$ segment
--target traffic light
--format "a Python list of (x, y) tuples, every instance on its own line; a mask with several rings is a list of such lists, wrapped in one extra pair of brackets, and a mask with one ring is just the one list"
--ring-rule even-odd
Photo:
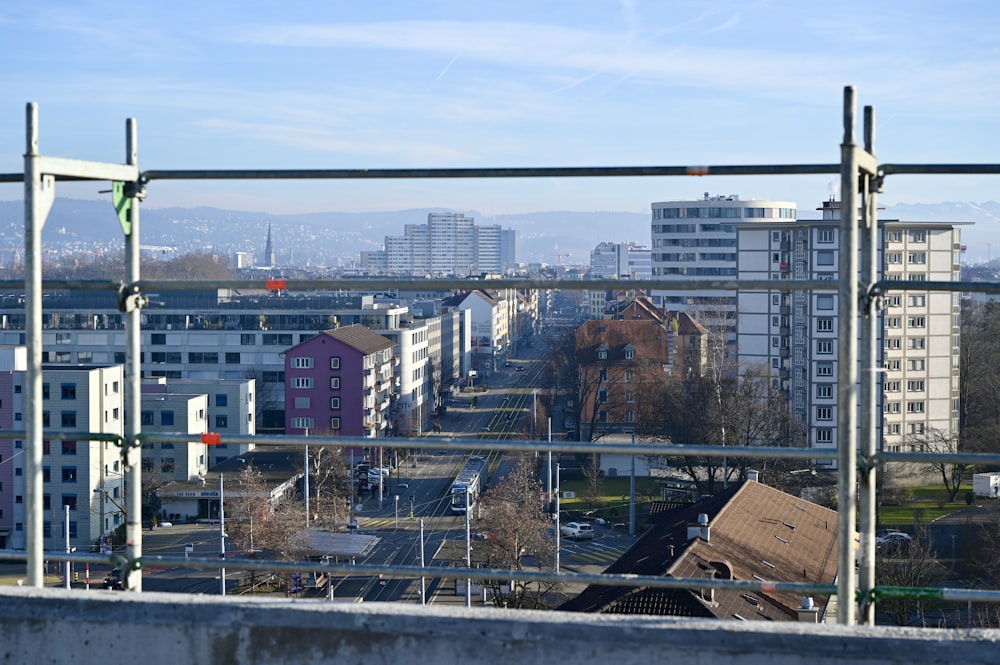
[(73, 575), (73, 582), (78, 584), (79, 580), (79, 572), (74, 570)]

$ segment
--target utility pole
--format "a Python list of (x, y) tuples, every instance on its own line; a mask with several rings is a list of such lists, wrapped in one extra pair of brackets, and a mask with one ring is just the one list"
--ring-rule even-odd
[[(68, 555), (71, 552), (70, 527), (70, 507), (67, 503), (64, 507), (65, 551)], [(64, 567), (65, 571), (64, 588), (69, 590), (71, 587), (71, 579), (72, 569), (71, 571), (72, 562), (67, 560)]]
[(223, 474), (220, 473), (219, 482), (219, 506), (220, 528), (219, 534), (220, 538), (220, 552), (219, 557), (223, 564), (220, 570), (220, 594), (226, 596), (226, 571), (224, 563), (226, 556), (226, 547), (225, 540), (226, 536), (225, 529), (224, 496), (224, 487)]
[(558, 462), (555, 467), (556, 471), (555, 502), (555, 571), (558, 575), (560, 571), (560, 523), (559, 514), (560, 510), (559, 505), (559, 484), (560, 468)]
[[(470, 493), (467, 487), (465, 494), (465, 520), (466, 542), (465, 562), (466, 568), (471, 568), (471, 539), (470, 516)], [(466, 608), (471, 607), (471, 578), (466, 578)]]

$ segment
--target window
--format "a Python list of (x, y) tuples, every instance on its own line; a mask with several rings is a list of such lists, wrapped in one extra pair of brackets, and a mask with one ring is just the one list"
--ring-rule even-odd
[(64, 400), (76, 400), (76, 383), (62, 383), (61, 386), (61, 398)]
[(63, 441), (61, 446), (62, 454), (65, 455), (77, 455), (77, 441)]
[(49, 467), (43, 467), (42, 474), (43, 482), (50, 482), (51, 478), (51, 471)]
[(833, 367), (832, 363), (817, 363), (816, 370), (816, 376), (833, 376)]
[(330, 369), (335, 370), (340, 369), (340, 357), (330, 357)]
[(901, 404), (897, 400), (892, 402), (884, 402), (883, 409), (884, 413), (895, 413), (897, 414), (901, 412)]
[(340, 390), (340, 377), (330, 377), (330, 389), (335, 390)]
[(309, 397), (296, 397), (294, 401), (294, 408), (299, 409), (306, 409), (310, 408), (311, 401)]
[(77, 480), (77, 471), (76, 467), (62, 467), (62, 481), (66, 483), (75, 483)]
[(925, 406), (923, 401), (914, 401), (910, 402), (907, 402), (907, 413), (923, 413)]
[(219, 354), (216, 352), (188, 352), (188, 362), (191, 364), (219, 364)]
[(624, 392), (624, 399), (626, 403), (631, 403), (635, 402), (635, 393), (634, 389), (628, 388)]
[(885, 242), (902, 242), (902, 231), (885, 231)]
[(599, 381), (603, 382), (608, 380), (608, 369), (606, 368), (601, 368), (599, 371)]
[(926, 295), (909, 295), (908, 298), (908, 305), (916, 307), (922, 307), (926, 305)]
[(926, 252), (910, 252), (908, 255), (908, 264), (926, 264)]
[(901, 388), (901, 381), (885, 381), (883, 384), (883, 392), (899, 392)]
[(901, 433), (901, 428), (899, 423), (888, 423), (884, 428), (886, 434), (891, 435), (897, 435)]
[(330, 410), (338, 410), (341, 408), (340, 403), (340, 397), (330, 397)]
[(821, 340), (817, 342), (816, 350), (817, 348), (817, 354), (833, 354), (833, 340)]
[(62, 506), (68, 506), (71, 511), (77, 509), (77, 498), (76, 494), (63, 494), (62, 497)]
[(902, 317), (896, 316), (889, 316), (885, 318), (885, 328), (901, 328), (902, 324)]
[(330, 430), (339, 430), (341, 426), (339, 417), (330, 417)]
[(608, 423), (608, 414), (607, 410), (601, 409), (598, 414), (598, 421), (601, 423)]
[(625, 347), (625, 351), (624, 351), (626, 359), (634, 359), (635, 355), (635, 347), (630, 344)]
[(631, 382), (635, 380), (635, 371), (630, 368), (626, 368), (623, 373), (623, 380), (626, 382)]
[(911, 359), (907, 361), (907, 370), (914, 371), (923, 371), (925, 368), (925, 359)]
[(293, 343), (291, 334), (265, 334), (262, 335), (262, 344), (265, 345), (291, 346)]
[(832, 420), (832, 407), (817, 407), (816, 412), (816, 419), (819, 421), (827, 421)]
[(64, 411), (60, 413), (61, 417), (61, 427), (76, 427), (77, 425), (76, 411)]
[(820, 428), (816, 430), (816, 443), (825, 443), (827, 444), (832, 443), (832, 429), (826, 428)]
[(914, 435), (921, 435), (925, 433), (925, 423), (910, 423), (908, 427), (909, 434)]
[(600, 388), (598, 392), (597, 398), (599, 403), (604, 403), (608, 401), (608, 392), (607, 388)]
[(256, 335), (253, 333), (243, 333), (240, 337), (240, 342), (241, 346), (252, 346), (256, 344)]
[(154, 412), (149, 410), (145, 410), (141, 412), (141, 424), (143, 425), (152, 426), (154, 423)]
[(285, 383), (285, 371), (263, 371), (263, 383)]
[(822, 229), (817, 232), (817, 243), (833, 243), (835, 237), (834, 230), (830, 229)]
[(925, 349), (925, 339), (921, 337), (915, 338), (909, 338), (907, 347), (910, 349)]
[(291, 419), (291, 424), (292, 428), (301, 429), (309, 429), (313, 427), (314, 418), (304, 417), (297, 417)]
[(890, 371), (900, 371), (900, 359), (894, 359), (892, 360), (886, 360), (884, 363), (884, 368)]
[(635, 422), (635, 411), (631, 409), (628, 409), (625, 414), (625, 421), (630, 423)]
[(166, 345), (166, 335), (163, 333), (152, 333), (151, 336), (151, 345)]
[(824, 250), (816, 252), (816, 264), (819, 266), (830, 266), (834, 265), (834, 252), (829, 250)]
[(174, 426), (174, 412), (171, 410), (165, 410), (161, 412), (161, 426)]
[(831, 294), (816, 295), (816, 310), (833, 310), (834, 306), (834, 296)]
[(910, 230), (908, 233), (908, 238), (910, 242), (921, 243), (926, 242), (926, 231), (922, 230)]
[(164, 473), (173, 473), (175, 469), (175, 462), (174, 458), (170, 457), (164, 457), (161, 461), (161, 471)]
[(224, 415), (215, 415), (215, 428), (228, 428), (228, 416)]
[(241, 354), (238, 352), (225, 352), (225, 363), (237, 365), (241, 363)]
[(51, 423), (50, 411), (43, 411), (42, 416), (42, 421), (43, 427), (49, 427)]
[(884, 348), (891, 350), (897, 350), (901, 349), (901, 338), (897, 337), (893, 338), (888, 337), (884, 339)]
[(908, 380), (907, 383), (907, 391), (912, 392), (922, 392), (925, 388), (925, 384), (924, 380)]
[(925, 328), (925, 316), (910, 316), (908, 319), (908, 328)]
[(313, 381), (311, 377), (297, 377), (293, 379), (293, 387), (299, 389), (309, 389), (313, 387)]
[(312, 357), (296, 357), (292, 359), (293, 367), (297, 369), (310, 369), (314, 366)]
[(832, 398), (832, 384), (816, 384), (816, 397), (819, 399), (827, 399)]
[(833, 332), (833, 319), (828, 317), (820, 317), (816, 319), (816, 326), (817, 332)]
[(42, 383), (42, 395), (43, 399), (50, 399), (50, 385), (47, 383)]

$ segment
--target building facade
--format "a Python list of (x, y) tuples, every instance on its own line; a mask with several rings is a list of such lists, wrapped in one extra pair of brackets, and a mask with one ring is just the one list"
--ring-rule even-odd
[(303, 434), (386, 437), (391, 419), (391, 403), (397, 393), (395, 369), (398, 362), (393, 342), (363, 326), (356, 325), (325, 331), (285, 351), (286, 389), (285, 393), (286, 433), (294, 435)]
[[(821, 220), (742, 224), (739, 228), (739, 278), (772, 280), (803, 279), (831, 281), (830, 291), (739, 291), (738, 353), (741, 366), (755, 365), (769, 368), (773, 383), (788, 395), (793, 414), (805, 428), (811, 447), (835, 448), (839, 439), (837, 394), (839, 313), (836, 286), (839, 264), (839, 201), (824, 201)], [(908, 290), (884, 295), (878, 342), (883, 381), (878, 399), (880, 447), (892, 451), (919, 449), (930, 439), (953, 441), (958, 431), (958, 363), (960, 339), (960, 294)], [(913, 222), (879, 220), (878, 278), (895, 282), (952, 281), (959, 279), (960, 232), (954, 223)]]

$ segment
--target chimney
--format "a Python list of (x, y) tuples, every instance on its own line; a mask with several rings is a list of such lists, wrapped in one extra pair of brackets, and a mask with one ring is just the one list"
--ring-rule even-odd
[[(705, 587), (701, 589), (701, 598), (705, 601), (711, 603), (715, 603), (714, 592), (714, 587)], [(715, 579), (716, 575), (715, 576), (716, 570), (713, 568), (704, 571), (704, 577), (707, 579)]]
[(687, 536), (689, 541), (696, 538), (700, 538), (710, 543), (710, 534), (709, 519), (707, 513), (700, 513), (697, 518), (697, 523), (688, 525)]
[(751, 482), (759, 482), (759, 472), (756, 470), (747, 470), (747, 480)]
[(813, 597), (803, 597), (801, 605), (797, 610), (798, 621), (804, 623), (810, 623), (814, 624), (818, 623), (819, 609), (814, 606)]

